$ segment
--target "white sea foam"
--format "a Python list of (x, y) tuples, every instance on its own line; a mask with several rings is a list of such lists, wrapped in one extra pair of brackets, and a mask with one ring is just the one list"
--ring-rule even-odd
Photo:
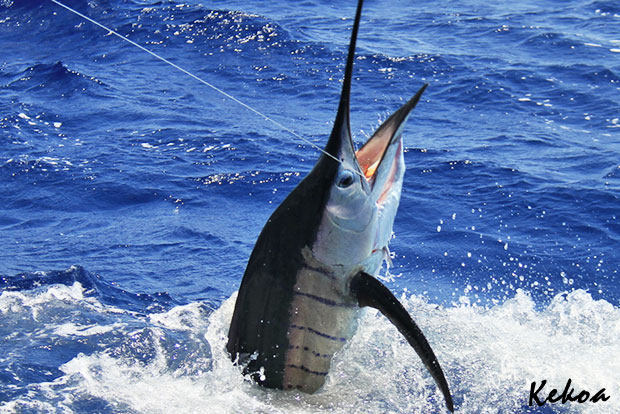
[(90, 336), (104, 334), (118, 329), (122, 329), (126, 325), (119, 323), (115, 323), (108, 325), (83, 325), (67, 322), (56, 327), (53, 332), (55, 335), (67, 337), (74, 336)]
[(84, 290), (81, 283), (77, 282), (70, 286), (60, 285), (51, 287), (43, 291), (33, 294), (25, 294), (21, 292), (5, 291), (0, 294), (0, 314), (13, 313), (18, 313), (28, 308), (32, 313), (35, 320), (40, 310), (52, 301), (65, 301), (73, 303), (84, 300)]
[[(115, 344), (89, 355), (80, 354), (60, 367), (64, 375), (49, 383), (33, 384), (27, 397), (0, 405), (5, 412), (17, 412), (21, 409), (51, 402), (62, 412), (78, 412), (73, 404), (81, 399), (101, 399), (121, 412), (161, 413), (214, 412), (225, 414), (242, 412), (263, 413), (417, 413), (444, 412), (443, 398), (415, 353), (390, 323), (376, 311), (370, 310), (363, 314), (359, 330), (352, 340), (335, 359), (326, 386), (319, 393), (312, 395), (261, 389), (247, 382), (229, 360), (225, 350), (226, 337), (235, 299), (235, 294), (212, 313), (199, 303), (176, 307), (167, 312), (149, 315), (137, 328), (127, 329), (124, 347), (148, 336), (152, 358), (138, 361), (132, 355), (114, 352)], [(587, 390), (593, 393), (604, 387), (611, 398), (608, 402), (559, 405), (550, 405), (554, 412), (601, 413), (620, 413), (620, 309), (603, 300), (594, 300), (586, 291), (579, 290), (556, 296), (548, 305), (539, 309), (527, 293), (520, 291), (503, 304), (486, 308), (470, 304), (467, 297), (462, 297), (458, 306), (444, 308), (428, 302), (422, 295), (400, 298), (423, 330), (436, 353), (450, 384), (458, 413), (520, 413), (527, 406), (531, 381), (548, 380), (544, 395), (552, 388), (562, 389), (570, 377), (576, 390)], [(38, 302), (64, 300), (79, 303), (85, 300), (78, 286), (52, 287), (29, 302), (15, 299), (20, 293), (4, 292), (0, 298), (0, 308), (4, 312), (17, 303), (23, 308)], [(97, 335), (111, 329), (126, 329), (121, 325), (111, 324), (96, 326), (74, 324), (68, 319), (47, 331), (66, 336)], [(174, 349), (186, 346), (188, 341), (196, 348), (176, 366)], [(171, 344), (169, 338), (177, 338), (179, 342)]]
[(78, 305), (95, 312), (116, 313), (129, 313), (114, 307), (101, 304), (98, 300), (92, 297), (85, 296), (86, 290), (80, 282), (75, 282), (71, 285), (53, 285), (43, 290), (36, 290), (24, 293), (19, 291), (5, 291), (0, 294), (0, 314), (30, 312), (34, 320), (38, 319), (40, 312), (44, 312), (52, 306), (63, 304), (67, 306), (73, 306)]

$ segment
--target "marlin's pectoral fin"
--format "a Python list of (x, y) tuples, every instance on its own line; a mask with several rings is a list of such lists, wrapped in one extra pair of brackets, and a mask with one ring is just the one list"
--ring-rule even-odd
[(377, 309), (393, 323), (404, 336), (420, 357), (444, 395), (447, 407), (452, 413), (454, 409), (452, 399), (448, 385), (439, 363), (425, 336), (402, 305), (386, 286), (369, 274), (360, 271), (352, 280), (350, 285), (352, 294), (356, 297), (361, 307), (369, 306)]

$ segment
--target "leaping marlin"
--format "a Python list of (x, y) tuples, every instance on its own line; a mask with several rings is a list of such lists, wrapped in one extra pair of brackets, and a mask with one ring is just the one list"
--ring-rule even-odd
[(244, 366), (244, 374), (249, 375), (260, 385), (271, 388), (300, 390), (312, 394), (324, 385), (333, 356), (355, 332), (359, 308), (367, 306), (378, 309), (392, 322), (416, 351), (443, 393), (448, 409), (453, 412), (453, 404), (448, 385), (438, 361), (424, 335), (401, 304), (388, 289), (372, 275), (377, 273), (388, 251), (387, 247), (400, 197), (405, 168), (401, 135), (404, 124), (425, 89), (426, 84), (406, 103), (383, 123), (365, 145), (356, 152), (351, 135), (349, 115), (351, 82), (356, 42), (363, 0), (359, 0), (350, 42), (344, 80), (337, 115), (325, 151), (341, 162), (323, 154), (311, 171), (272, 214), (258, 238), (251, 255), (240, 287), (229, 332), (227, 349), (233, 360)]

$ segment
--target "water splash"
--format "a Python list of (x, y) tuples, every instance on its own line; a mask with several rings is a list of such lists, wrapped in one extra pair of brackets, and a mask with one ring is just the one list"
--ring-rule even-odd
[[(165, 311), (142, 315), (103, 304), (90, 295), (78, 281), (70, 285), (52, 285), (39, 290), (4, 292), (0, 296), (0, 312), (7, 323), (0, 333), (6, 343), (28, 347), (42, 346), (46, 343), (65, 347), (67, 359), (58, 365), (56, 375), (50, 375), (28, 386), (28, 391), (5, 400), (0, 406), (2, 410), (45, 412), (50, 407), (59, 407), (66, 412), (84, 411), (147, 413), (193, 412), (209, 407), (219, 413), (258, 412), (263, 413), (313, 413), (442, 412), (442, 398), (414, 351), (379, 313), (371, 310), (362, 313), (360, 327), (352, 340), (335, 359), (326, 386), (315, 395), (261, 389), (244, 380), (238, 368), (232, 365), (224, 348), (236, 294), (214, 311), (200, 302), (177, 306)], [(620, 394), (620, 360), (609, 357), (620, 352), (620, 309), (603, 300), (595, 300), (583, 290), (559, 294), (544, 309), (538, 309), (528, 293), (518, 290), (512, 298), (500, 305), (485, 307), (472, 305), (466, 296), (461, 297), (459, 305), (446, 308), (435, 305), (422, 295), (402, 296), (401, 300), (424, 331), (446, 371), (460, 413), (527, 413), (530, 382), (546, 379), (551, 387), (562, 389), (569, 377), (577, 390), (597, 391), (602, 388), (613, 398), (607, 402), (545, 406), (547, 412), (612, 413), (620, 409), (616, 396)], [(33, 333), (29, 341), (20, 342), (9, 330), (12, 320), (27, 320)], [(11, 372), (15, 356), (5, 354), (1, 362), (3, 372)], [(83, 320), (75, 319), (76, 314), (86, 315)]]

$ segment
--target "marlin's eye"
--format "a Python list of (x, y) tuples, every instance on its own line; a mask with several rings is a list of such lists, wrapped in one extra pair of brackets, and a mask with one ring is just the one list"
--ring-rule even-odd
[(337, 180), (337, 186), (341, 188), (346, 188), (353, 184), (354, 180), (354, 173), (349, 170), (344, 170), (340, 172), (339, 172)]

